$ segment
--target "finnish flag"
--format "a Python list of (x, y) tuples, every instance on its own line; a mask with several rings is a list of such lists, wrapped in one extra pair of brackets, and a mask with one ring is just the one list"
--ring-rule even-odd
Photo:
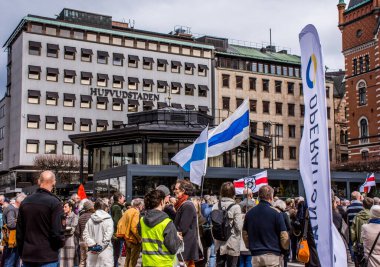
[(191, 182), (200, 186), (202, 182), (202, 176), (206, 174), (207, 165), (208, 149), (208, 126), (207, 126), (193, 144), (183, 149), (176, 154), (171, 160), (179, 164), (185, 171), (190, 172), (190, 180)]

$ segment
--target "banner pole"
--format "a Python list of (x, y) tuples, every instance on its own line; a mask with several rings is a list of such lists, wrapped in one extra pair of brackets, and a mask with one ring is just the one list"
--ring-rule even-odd
[(205, 175), (202, 175), (201, 188), (201, 192), (200, 197), (203, 198), (203, 193), (204, 183)]

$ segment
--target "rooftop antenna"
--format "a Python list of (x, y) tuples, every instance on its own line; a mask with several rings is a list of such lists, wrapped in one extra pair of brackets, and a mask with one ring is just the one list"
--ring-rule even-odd
[(269, 33), (270, 31), (270, 47), (272, 47), (272, 41), (271, 28), (270, 29)]

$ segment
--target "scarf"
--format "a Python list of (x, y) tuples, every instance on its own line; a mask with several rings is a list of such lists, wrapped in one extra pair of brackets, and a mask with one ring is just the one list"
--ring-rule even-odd
[(367, 222), (369, 223), (380, 224), (380, 218), (374, 218), (372, 219), (371, 219)]
[(180, 207), (181, 207), (184, 202), (188, 200), (189, 196), (184, 194), (183, 196), (182, 194), (182, 196), (178, 198), (177, 202), (175, 204), (175, 210), (178, 211)]

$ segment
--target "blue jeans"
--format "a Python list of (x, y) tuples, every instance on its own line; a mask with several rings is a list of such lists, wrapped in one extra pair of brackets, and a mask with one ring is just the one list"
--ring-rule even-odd
[(216, 265), (216, 259), (215, 246), (213, 243), (210, 247), (210, 251), (209, 262), (208, 267), (215, 267)]
[(11, 248), (5, 247), (4, 250), (4, 257), (3, 255), (4, 262), (3, 267), (18, 267), (20, 262), (20, 259), (17, 248)]
[(23, 267), (59, 267), (59, 262), (57, 261), (58, 262), (42, 263), (28, 263), (24, 262), (22, 266)]
[(114, 267), (119, 267), (118, 262), (120, 256), (121, 256), (123, 244), (124, 243), (124, 239), (122, 238), (117, 238), (112, 241), (113, 245), (114, 252), (113, 250), (114, 256)]
[(250, 255), (240, 255), (239, 261), (240, 263), (239, 267), (252, 267), (252, 256)]

